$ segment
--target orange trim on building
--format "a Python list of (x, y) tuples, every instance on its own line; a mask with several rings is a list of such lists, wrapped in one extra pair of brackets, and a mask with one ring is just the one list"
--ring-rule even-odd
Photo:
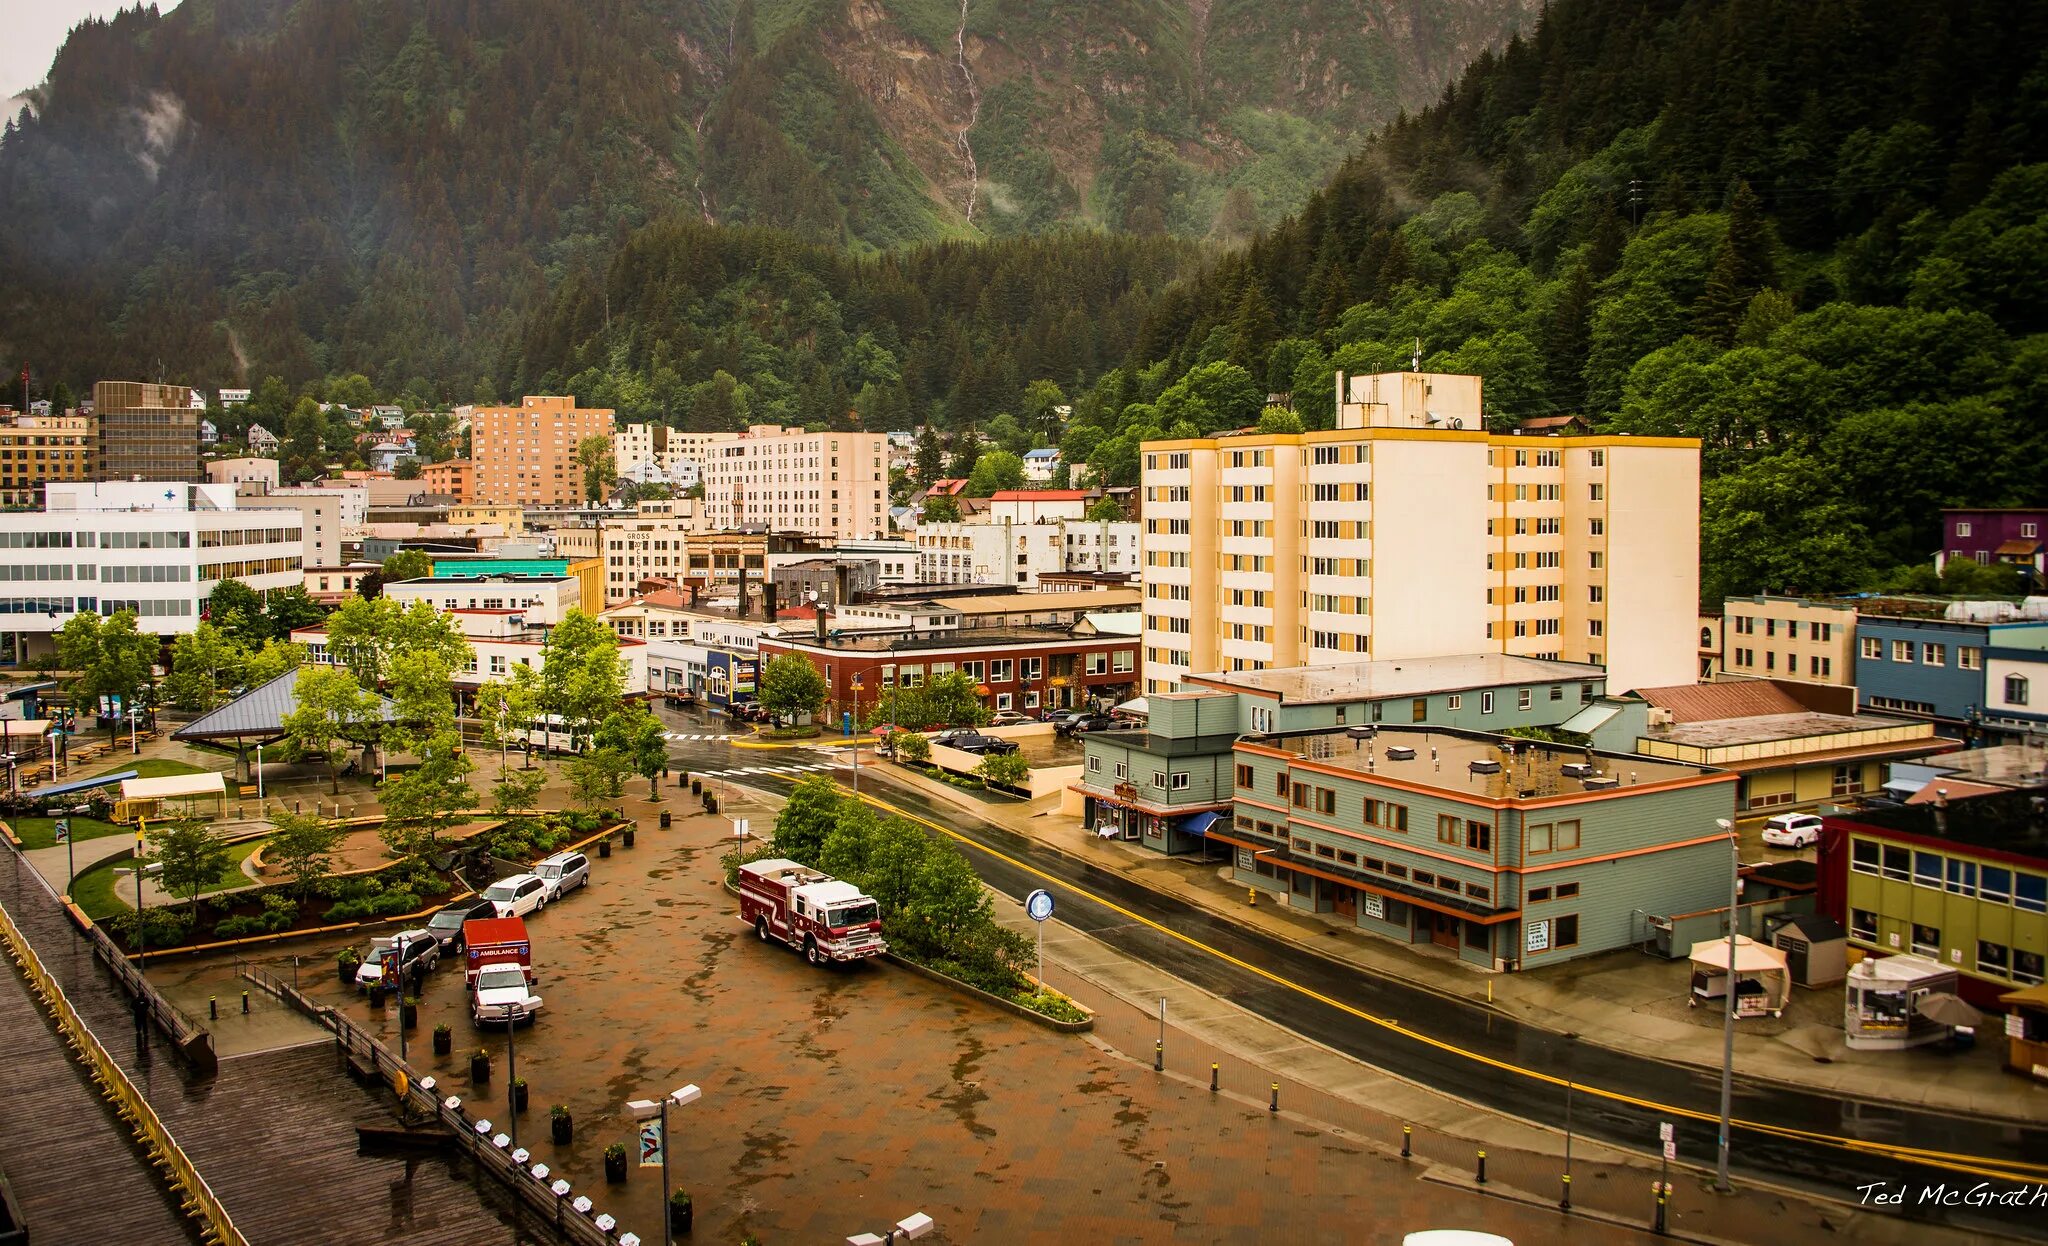
[[(1491, 925), (1516, 919), (1522, 915), (1522, 909), (1487, 915), (1476, 915), (1467, 911), (1357, 879), (1332, 874), (1310, 865), (1290, 862), (1277, 863), (1282, 868), (1301, 873), (1433, 911), (1485, 925)], [(1256, 852), (1273, 850), (1260, 845), (1239, 841), (1211, 829), (1208, 838)]]

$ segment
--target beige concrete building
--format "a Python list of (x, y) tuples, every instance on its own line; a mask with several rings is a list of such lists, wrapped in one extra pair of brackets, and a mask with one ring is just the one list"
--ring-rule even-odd
[(329, 494), (294, 492), (272, 492), (260, 483), (237, 485), (236, 507), (240, 510), (288, 510), (300, 515), (303, 546), (302, 565), (306, 567), (329, 567), (340, 563), (344, 531), (342, 498)]
[(470, 504), (449, 506), (445, 520), (452, 526), (461, 527), (495, 525), (508, 537), (523, 534), (525, 530), (525, 510), (517, 505)]
[(0, 421), (0, 508), (33, 508), (41, 503), (43, 486), (51, 482), (82, 482), (92, 479), (96, 448), (95, 417), (80, 414), (44, 415), (14, 413)]
[(572, 396), (528, 396), (517, 406), (475, 408), (472, 414), (472, 458), (475, 463), (475, 498), (481, 502), (516, 505), (572, 505), (584, 500), (583, 472), (576, 462), (577, 443), (588, 436), (612, 436), (614, 411), (578, 408)]
[(759, 425), (738, 438), (709, 444), (703, 461), (704, 513), (712, 526), (722, 528), (750, 526), (843, 539), (877, 539), (888, 535), (888, 454), (886, 433), (828, 432), (811, 433)]
[(1723, 612), (1721, 671), (1728, 676), (1793, 680), (1851, 686), (1856, 682), (1856, 608), (1853, 604), (1786, 597), (1758, 596), (1726, 599)]
[(1338, 428), (1305, 434), (1249, 434), (1145, 444), (1143, 463), (1146, 690), (1168, 691), (1190, 673), (1495, 652), (1605, 666), (1612, 690), (1695, 679), (1699, 451), (1696, 439), (1502, 434), (1484, 432), (1479, 377), (1394, 373), (1338, 379)]
[(225, 459), (210, 460), (204, 464), (207, 483), (233, 485), (238, 487), (255, 486), (258, 493), (277, 489), (281, 483), (279, 462), (276, 458), (258, 457), (238, 457)]
[[(583, 524), (558, 528), (554, 531), (556, 555), (574, 559), (603, 558), (604, 603), (617, 603), (633, 596), (640, 582), (651, 577), (683, 581), (690, 576), (690, 536), (707, 531), (700, 504), (690, 498), (640, 502), (637, 512), (603, 520), (602, 526)], [(707, 560), (699, 564), (700, 573), (711, 566)]]
[(100, 381), (93, 386), (94, 416), (97, 423), (96, 478), (105, 481), (194, 481), (198, 472), (199, 421), (203, 410), (192, 407), (192, 391), (186, 386), (126, 381)]

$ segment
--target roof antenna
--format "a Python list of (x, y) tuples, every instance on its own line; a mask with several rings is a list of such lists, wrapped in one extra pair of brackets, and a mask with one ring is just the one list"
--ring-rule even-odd
[(1413, 372), (1420, 373), (1420, 361), (1421, 349), (1419, 336), (1414, 339), (1414, 348), (1411, 358), (1411, 367)]

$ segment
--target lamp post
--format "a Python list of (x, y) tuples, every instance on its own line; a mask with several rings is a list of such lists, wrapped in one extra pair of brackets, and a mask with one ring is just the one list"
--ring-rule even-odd
[(259, 801), (259, 811), (264, 801), (265, 797), (263, 774), (262, 750), (263, 746), (259, 740), (255, 748), (256, 762), (255, 782)]
[(861, 730), (860, 703), (860, 694), (864, 686), (860, 675), (855, 675), (852, 680), (853, 706), (852, 770), (852, 791), (857, 798), (859, 789), (858, 780), (859, 737)]
[(657, 1103), (644, 1100), (631, 1101), (627, 1105), (638, 1122), (656, 1117), (660, 1133), (663, 1239), (665, 1246), (673, 1246), (673, 1233), (668, 1204), (670, 1196), (670, 1141), (667, 1132), (669, 1106), (683, 1107), (700, 1100), (702, 1091), (694, 1084), (688, 1084), (670, 1093)]
[(1717, 1172), (1715, 1186), (1717, 1192), (1725, 1193), (1731, 1190), (1729, 1171), (1732, 1103), (1732, 1063), (1735, 1031), (1737, 980), (1736, 970), (1740, 843), (1733, 821), (1729, 819), (1716, 819), (1717, 827), (1728, 833), (1731, 849), (1731, 885), (1730, 890), (1727, 981), (1724, 1016), (1724, 1045), (1720, 1092), (1720, 1112)]
[[(516, 1147), (519, 1112), (517, 1101), (516, 1036), (518, 1018), (508, 1007), (507, 1024), (508, 1042), (507, 1101), (507, 1116), (510, 1123), (508, 1132), (512, 1145)], [(404, 1030), (401, 1016), (401, 1032)]]

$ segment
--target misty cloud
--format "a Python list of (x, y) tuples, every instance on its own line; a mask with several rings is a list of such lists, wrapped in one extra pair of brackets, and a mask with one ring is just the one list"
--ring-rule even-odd
[(131, 115), (139, 129), (138, 139), (130, 151), (151, 181), (155, 182), (186, 124), (185, 111), (180, 101), (170, 91), (151, 91), (147, 109), (134, 109)]

